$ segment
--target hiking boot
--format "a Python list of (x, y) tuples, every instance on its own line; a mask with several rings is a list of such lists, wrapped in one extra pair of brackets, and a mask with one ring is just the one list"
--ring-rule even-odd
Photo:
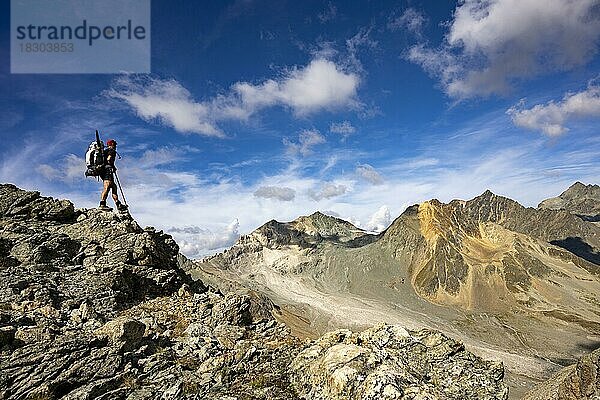
[(106, 206), (108, 205), (100, 205), (98, 208), (99, 210), (104, 211), (111, 211), (112, 209), (113, 208)]
[(128, 206), (122, 203), (118, 203), (117, 205), (116, 203), (117, 210), (120, 211), (126, 211), (128, 208)]

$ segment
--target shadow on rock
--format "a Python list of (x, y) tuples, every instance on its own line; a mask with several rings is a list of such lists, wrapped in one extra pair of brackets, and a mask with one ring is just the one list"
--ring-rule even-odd
[(595, 252), (593, 248), (579, 237), (569, 237), (562, 240), (554, 240), (549, 243), (561, 247), (582, 258), (596, 265), (600, 265), (600, 253)]

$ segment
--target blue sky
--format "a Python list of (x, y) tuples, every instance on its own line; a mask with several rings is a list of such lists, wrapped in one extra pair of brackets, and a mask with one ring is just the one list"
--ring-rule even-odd
[(270, 1), (176, 2), (153, 0), (151, 28), (152, 47), (152, 74), (10, 74), (9, 1), (0, 5), (0, 131), (4, 142), (0, 149), (0, 180), (55, 196), (71, 198), (79, 207), (97, 206), (100, 184), (83, 176), (83, 156), (95, 129), (119, 142), (119, 173), (132, 213), (142, 225), (153, 225), (173, 234), (186, 254), (196, 256), (216, 251), (270, 219), (288, 220), (319, 210), (351, 221), (366, 230), (381, 231), (408, 205), (430, 199), (471, 198), (488, 189), (531, 206), (566, 189), (572, 182), (600, 183), (600, 136), (597, 128), (600, 115), (600, 3), (596, 0), (521, 0), (441, 2), (421, 1)]

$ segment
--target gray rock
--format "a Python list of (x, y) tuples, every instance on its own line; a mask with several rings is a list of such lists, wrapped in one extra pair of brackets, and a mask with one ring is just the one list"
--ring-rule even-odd
[(95, 331), (95, 334), (100, 337), (105, 337), (109, 339), (109, 342), (116, 343), (123, 343), (132, 348), (142, 340), (146, 329), (146, 324), (136, 320), (124, 317), (119, 317), (110, 321), (100, 328)]
[(437, 332), (424, 330), (410, 334), (399, 326), (380, 325), (371, 329), (358, 333), (342, 330), (329, 333), (306, 347), (291, 364), (293, 374), (292, 381), (302, 398), (321, 399), (397, 399), (413, 398), (476, 399), (508, 399), (508, 390), (503, 381), (503, 368), (501, 364), (486, 362), (466, 351), (462, 345)]
[(543, 209), (562, 210), (566, 210), (581, 217), (584, 220), (597, 222), (600, 221), (600, 185), (586, 185), (580, 182), (576, 182), (557, 197), (547, 199), (541, 202), (537, 207)]
[(600, 349), (598, 349), (580, 358), (576, 364), (564, 368), (547, 381), (540, 384), (524, 395), (523, 400), (560, 400), (564, 399), (575, 400), (591, 400), (600, 399)]

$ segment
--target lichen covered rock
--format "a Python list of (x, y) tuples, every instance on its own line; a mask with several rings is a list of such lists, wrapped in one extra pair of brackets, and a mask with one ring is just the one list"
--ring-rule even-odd
[(506, 399), (509, 391), (503, 383), (503, 366), (499, 363), (486, 362), (466, 351), (463, 345), (437, 332), (425, 330), (410, 333), (400, 327), (383, 324), (359, 333), (341, 330), (327, 334), (305, 348), (292, 363), (293, 381), (302, 397), (313, 399), (439, 399)]

